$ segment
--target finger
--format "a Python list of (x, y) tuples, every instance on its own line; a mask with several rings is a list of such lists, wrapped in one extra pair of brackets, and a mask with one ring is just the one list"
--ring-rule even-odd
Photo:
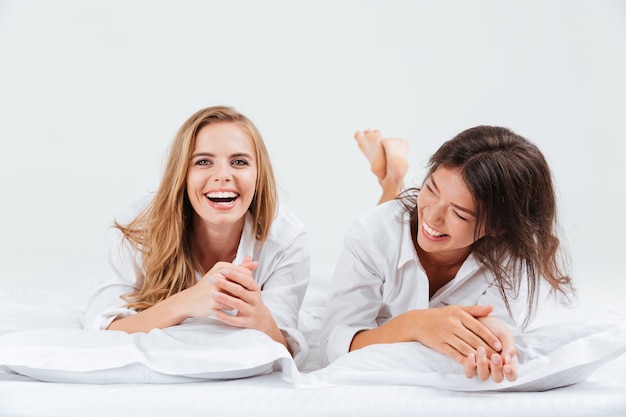
[(465, 376), (469, 379), (473, 378), (476, 372), (476, 358), (474, 352), (467, 357), (463, 360), (464, 370)]
[(213, 318), (219, 321), (234, 327), (247, 327), (245, 323), (245, 319), (237, 315), (228, 314), (220, 310), (214, 310), (213, 314)]
[(236, 298), (245, 299), (249, 291), (249, 290), (241, 285), (236, 281), (225, 278), (217, 278), (214, 283), (214, 286), (220, 290), (220, 292), (225, 293)]
[(503, 370), (504, 376), (506, 377), (507, 381), (515, 381), (517, 378), (517, 371), (513, 366), (509, 365), (504, 365)]
[[(469, 355), (464, 355), (460, 353), (460, 352), (450, 345), (448, 344), (443, 344), (439, 350), (440, 352), (456, 361), (461, 364), (464, 364), (465, 361)], [(470, 353), (471, 354), (474, 352)]]
[(248, 304), (241, 299), (233, 296), (227, 293), (218, 291), (213, 291), (212, 293), (213, 299), (223, 307), (219, 310), (237, 310), (243, 314), (243, 312), (248, 311)]
[(491, 378), (494, 382), (499, 383), (504, 379), (503, 366), (502, 357), (498, 354), (493, 354), (490, 361), (491, 363)]
[(240, 266), (244, 267), (251, 271), (254, 271), (258, 265), (258, 261), (253, 261), (252, 257), (250, 255), (246, 255)]
[(503, 371), (505, 378), (509, 381), (514, 381), (517, 379), (518, 375), (517, 364), (514, 358), (505, 358), (505, 363), (503, 367)]
[(475, 352), (480, 347), (484, 348), (487, 355), (495, 354), (495, 350), (476, 333), (481, 333), (481, 326), (485, 327), (474, 318), (463, 312), (459, 322), (451, 321), (448, 328), (450, 329), (455, 337), (449, 341), (450, 345), (453, 347), (466, 357)]
[(221, 302), (219, 302), (214, 296), (214, 300), (212, 308), (215, 310), (228, 310), (232, 309), (232, 307)]
[(477, 375), (480, 380), (484, 381), (488, 379), (490, 375), (489, 362), (484, 348), (481, 347), (477, 349)]
[(219, 294), (224, 294), (233, 297), (233, 296), (237, 297), (236, 292), (242, 287), (235, 283), (229, 281), (221, 274), (216, 274), (216, 275), (208, 277), (208, 280), (212, 285), (214, 289), (211, 293), (215, 299), (216, 298), (219, 297)]
[(468, 317), (463, 319), (462, 323), (475, 337), (470, 336), (470, 340), (467, 341), (476, 349), (480, 346), (485, 347), (486, 351), (489, 356), (494, 353), (502, 351), (502, 343), (499, 339), (489, 328), (473, 317)]
[(487, 356), (497, 352), (488, 345), (484, 340), (475, 334), (472, 330), (463, 327), (459, 329), (456, 329), (454, 334), (457, 338), (451, 341), (451, 343), (459, 352), (465, 356), (468, 356), (476, 351), (480, 347), (485, 349)]
[(504, 358), (514, 358), (516, 354), (515, 342), (513, 334), (509, 332), (503, 332), (499, 336), (502, 341), (503, 349), (502, 347), (501, 356)]
[(484, 306), (478, 305), (473, 305), (469, 306), (461, 306), (461, 309), (466, 312), (472, 316), (476, 318), (479, 317), (485, 317), (489, 315), (493, 310), (493, 306), (489, 305)]
[(234, 268), (230, 269), (224, 269), (219, 272), (227, 279), (225, 280), (235, 283), (244, 288), (250, 291), (258, 291), (260, 288), (257, 282), (253, 278), (250, 271), (246, 269), (240, 268)]

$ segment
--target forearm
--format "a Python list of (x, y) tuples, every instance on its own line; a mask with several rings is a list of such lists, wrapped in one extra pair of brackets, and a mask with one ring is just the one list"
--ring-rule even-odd
[(275, 341), (284, 345), (292, 356), (293, 356), (293, 352), (282, 331), (275, 325), (274, 328), (267, 332), (265, 333), (269, 336)]
[(156, 328), (160, 329), (179, 324), (188, 317), (179, 306), (178, 297), (175, 295), (158, 303), (153, 306), (134, 315), (114, 320), (108, 327), (107, 330), (120, 330), (129, 333), (135, 333), (142, 332), (146, 333)]
[(394, 343), (416, 341), (414, 333), (415, 326), (410, 326), (406, 324), (419, 319), (420, 310), (412, 310), (396, 317), (383, 324), (378, 327), (371, 329), (359, 331), (353, 338), (349, 348), (350, 352), (370, 345), (384, 343)]
[(372, 344), (406, 342), (416, 341), (447, 355), (461, 363), (480, 347), (484, 348), (489, 356), (501, 349), (501, 343), (495, 335), (484, 325), (478, 321), (477, 317), (488, 315), (491, 311), (491, 307), (475, 306), (447, 306), (447, 307), (412, 310), (398, 316), (377, 328), (360, 332), (354, 337), (350, 346), (350, 351), (364, 347)]

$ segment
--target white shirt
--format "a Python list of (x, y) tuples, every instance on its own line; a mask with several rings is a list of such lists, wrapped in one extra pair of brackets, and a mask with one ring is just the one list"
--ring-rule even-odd
[[(454, 278), (440, 289), (429, 299), (429, 280), (419, 260), (413, 244), (408, 213), (400, 202), (394, 200), (372, 208), (356, 220), (346, 234), (343, 248), (333, 274), (321, 336), (322, 366), (327, 365), (349, 351), (349, 347), (354, 336), (358, 331), (376, 328), (392, 318), (410, 310), (453, 305), (494, 305), (493, 315), (498, 317), (515, 333), (526, 312), (526, 297), (508, 297), (514, 319), (508, 313), (499, 289), (494, 282), (494, 276), (471, 255), (467, 258)], [(519, 293), (524, 294), (524, 284)]]
[[(260, 286), (263, 299), (286, 338), (294, 355), (295, 363), (301, 363), (308, 350), (306, 340), (297, 327), (299, 310), (310, 278), (310, 257), (308, 235), (304, 225), (288, 208), (280, 205), (267, 238), (263, 243), (255, 239), (255, 229), (251, 216), (248, 212), (234, 264), (241, 263), (246, 255), (251, 255), (253, 260), (258, 262), (258, 266), (253, 272), (253, 277)], [(128, 241), (122, 242), (122, 233), (116, 228), (111, 228), (107, 233), (107, 244), (109, 251), (109, 270), (110, 280), (98, 289), (90, 299), (85, 317), (85, 328), (106, 329), (114, 319), (137, 314), (136, 310), (127, 308), (126, 303), (119, 296), (134, 292), (144, 279), (141, 255)], [(125, 224), (132, 220), (149, 201), (151, 197), (140, 200), (116, 217), (120, 224)], [(197, 274), (198, 280), (202, 276)]]

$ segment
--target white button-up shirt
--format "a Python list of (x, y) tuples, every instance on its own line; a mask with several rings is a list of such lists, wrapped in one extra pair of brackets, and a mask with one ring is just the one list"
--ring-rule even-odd
[(508, 296), (514, 320), (508, 313), (499, 288), (495, 283), (493, 275), (470, 254), (454, 278), (440, 289), (429, 300), (429, 280), (420, 263), (413, 244), (408, 211), (396, 200), (372, 208), (356, 220), (346, 234), (343, 248), (333, 274), (321, 336), (322, 365), (326, 365), (349, 351), (349, 347), (354, 336), (358, 331), (376, 328), (392, 318), (410, 310), (451, 305), (494, 305), (493, 315), (499, 317), (515, 334), (526, 312), (525, 284), (520, 287), (521, 297)]
[[(260, 286), (263, 299), (290, 345), (297, 363), (303, 361), (308, 349), (304, 336), (298, 329), (298, 314), (310, 277), (310, 252), (307, 232), (302, 222), (286, 207), (280, 205), (266, 241), (261, 242), (256, 239), (252, 217), (248, 212), (234, 264), (241, 263), (246, 255), (251, 255), (253, 260), (258, 262), (258, 266), (253, 272), (253, 277)], [(120, 296), (134, 292), (144, 279), (141, 255), (128, 241), (122, 241), (122, 234), (117, 228), (111, 228), (107, 234), (107, 242), (109, 253), (110, 280), (100, 287), (91, 297), (85, 317), (85, 328), (106, 329), (114, 319), (137, 314), (134, 309), (129, 309)], [(150, 198), (143, 198), (116, 217), (120, 224), (126, 224), (144, 208)], [(197, 274), (198, 280), (203, 276)]]

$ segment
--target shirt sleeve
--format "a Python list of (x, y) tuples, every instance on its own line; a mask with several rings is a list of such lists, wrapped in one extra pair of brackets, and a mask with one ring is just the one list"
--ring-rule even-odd
[[(295, 362), (299, 365), (303, 363), (308, 352), (308, 345), (303, 334), (298, 328), (299, 311), (308, 285), (310, 274), (310, 255), (308, 237), (304, 231), (286, 244), (281, 245), (281, 249), (276, 251), (266, 250), (259, 262), (259, 275), (263, 276), (261, 287), (263, 301), (270, 311), (291, 349)], [(266, 246), (272, 246), (269, 242)]]
[(382, 261), (376, 258), (375, 251), (368, 249), (369, 245), (362, 243), (371, 241), (363, 229), (352, 227), (345, 237), (344, 246), (333, 273), (326, 309), (326, 314), (321, 332), (321, 346), (322, 366), (326, 366), (348, 352), (354, 335), (359, 331), (378, 327), (377, 319), (383, 304), (383, 280), (384, 274), (370, 266), (381, 265)]
[(107, 233), (108, 262), (106, 266), (107, 282), (98, 288), (92, 295), (87, 306), (84, 323), (85, 329), (106, 329), (117, 318), (122, 318), (137, 314), (136, 310), (127, 308), (127, 302), (120, 297), (135, 291), (137, 279), (142, 277), (139, 263), (136, 252), (128, 241), (123, 241), (121, 232), (115, 228), (111, 228)]

